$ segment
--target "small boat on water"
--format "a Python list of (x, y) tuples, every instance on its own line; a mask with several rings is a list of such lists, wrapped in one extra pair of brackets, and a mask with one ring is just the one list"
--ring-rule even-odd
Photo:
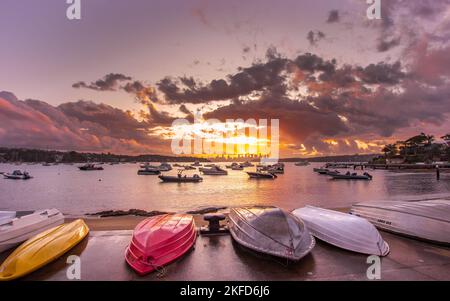
[(32, 212), (32, 213), (10, 219), (4, 219), (0, 224), (0, 253), (15, 246), (35, 235), (47, 229), (54, 227), (63, 223), (65, 217), (56, 209), (49, 209)]
[(250, 178), (255, 179), (274, 179), (278, 177), (275, 174), (267, 172), (261, 171), (258, 171), (254, 172), (247, 172)]
[(3, 175), (5, 179), (22, 180), (27, 180), (33, 178), (29, 173), (25, 171), (23, 172), (19, 170), (15, 170), (11, 173), (3, 173)]
[(228, 175), (228, 172), (220, 167), (216, 165), (211, 166), (213, 167), (207, 168), (199, 168), (199, 171), (205, 175)]
[(231, 163), (233, 164), (227, 165), (226, 164), (226, 168), (229, 169), (238, 170), (242, 170), (243, 168), (243, 166), (240, 166), (242, 165), (235, 162)]
[(335, 175), (339, 175), (341, 174), (338, 170), (334, 170), (334, 171), (329, 170), (326, 174), (326, 175), (331, 176)]
[(188, 175), (182, 175), (183, 170), (179, 170), (177, 176), (173, 176), (159, 175), (158, 177), (164, 182), (174, 182), (178, 183), (193, 182), (199, 182), (203, 181), (203, 178), (196, 174), (195, 174), (191, 177), (186, 176)]
[(45, 167), (49, 166), (51, 166), (53, 165), (47, 162), (45, 163), (43, 163), (42, 166), (47, 166)]
[(295, 165), (296, 166), (307, 166), (311, 164), (307, 161), (298, 161), (300, 162), (296, 162)]
[(358, 203), (352, 206), (351, 210), (351, 214), (367, 219), (378, 228), (390, 232), (427, 241), (446, 245), (450, 245), (450, 200), (443, 200), (405, 201), (385, 201)]
[(194, 246), (197, 236), (194, 219), (192, 215), (184, 214), (167, 214), (151, 217), (146, 219), (137, 225), (134, 231), (131, 242), (126, 251), (125, 256), (126, 261), (140, 276), (145, 275), (155, 270), (157, 270), (181, 257)]
[(146, 167), (147, 168), (139, 169), (137, 173), (139, 175), (158, 175), (162, 173), (157, 169)]
[(365, 172), (361, 175), (356, 174), (358, 173), (353, 173), (347, 172), (346, 174), (336, 173), (332, 173), (328, 172), (327, 174), (328, 174), (334, 179), (340, 180), (338, 179), (353, 180), (372, 180), (373, 177), (369, 173)]
[(325, 175), (326, 174), (329, 172), (330, 172), (330, 170), (326, 168), (320, 167), (322, 168), (313, 168), (313, 171), (317, 173)]
[(157, 170), (161, 172), (169, 171), (172, 170), (172, 166), (170, 164), (166, 163), (162, 163), (158, 166), (154, 165), (150, 165), (150, 163), (146, 162), (148, 163), (142, 164), (139, 166), (143, 169), (148, 169)]
[(60, 225), (46, 230), (40, 233), (26, 241), (10, 254), (0, 266), (0, 281), (4, 281), (13, 280), (24, 276), (42, 267), (58, 258), (71, 249), (84, 239), (89, 234), (89, 229), (83, 220), (79, 219), (69, 223)]
[(184, 165), (186, 166), (180, 166), (185, 169), (183, 170), (196, 170), (196, 167), (188, 165)]
[(238, 164), (241, 166), (245, 168), (246, 167), (253, 167), (254, 165), (248, 161), (243, 162), (245, 163)]
[(244, 167), (238, 164), (237, 164), (233, 166), (231, 166), (232, 171), (233, 170), (238, 170), (239, 171), (244, 169)]
[(301, 219), (314, 237), (337, 247), (351, 251), (371, 255), (386, 256), (389, 252), (389, 245), (383, 239), (375, 226), (365, 219), (346, 213), (309, 206), (293, 210), (292, 214)]
[(255, 206), (251, 207), (231, 208), (229, 216), (230, 224), (230, 233), (235, 241), (244, 246), (255, 251), (295, 261), (299, 260), (311, 251), (315, 244), (314, 239), (301, 220), (291, 214), (276, 207), (263, 207)]
[(197, 167), (202, 166), (202, 163), (201, 165), (199, 161), (196, 161), (190, 165), (193, 166)]
[(101, 166), (96, 166), (95, 164), (91, 163), (87, 163), (87, 164), (77, 167), (80, 169), (78, 170), (87, 171), (102, 170), (105, 169)]

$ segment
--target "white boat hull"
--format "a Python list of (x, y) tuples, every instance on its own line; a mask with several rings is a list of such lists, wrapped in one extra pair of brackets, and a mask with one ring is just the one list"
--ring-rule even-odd
[(450, 200), (428, 200), (426, 201), (402, 202), (386, 201), (388, 202), (376, 202), (360, 203), (352, 206), (351, 213), (367, 219), (378, 228), (387, 231), (411, 237), (446, 245), (450, 245)]
[(57, 209), (50, 209), (33, 212), (34, 213), (0, 223), (0, 252), (2, 252), (18, 245), (24, 241), (48, 229), (59, 225), (64, 222), (64, 216)]
[(243, 246), (258, 252), (295, 261), (299, 260), (311, 251), (315, 244), (315, 240), (300, 220), (291, 214), (274, 207), (246, 207), (242, 208), (232, 208), (229, 215), (230, 225), (230, 232), (234, 240)]
[(346, 250), (371, 255), (386, 256), (389, 252), (389, 245), (385, 242), (376, 228), (367, 220), (356, 216), (336, 211), (319, 208), (311, 206), (307, 206), (293, 211), (292, 214), (302, 219), (313, 236), (332, 245)]

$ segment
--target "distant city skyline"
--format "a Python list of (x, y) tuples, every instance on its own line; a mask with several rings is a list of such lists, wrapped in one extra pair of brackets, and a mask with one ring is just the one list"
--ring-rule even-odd
[[(382, 0), (382, 20), (367, 20), (365, 1), (345, 0), (337, 2), (328, 0), (238, 1), (176, 0), (82, 1), (82, 19), (69, 21), (66, 17), (67, 1), (45, 0), (5, 0), (0, 3), (0, 9), (4, 14), (0, 20), (0, 61), (4, 72), (0, 73), (0, 104), (0, 146), (30, 147), (130, 154), (171, 154), (171, 138), (176, 134), (171, 122), (179, 117), (192, 121), (197, 113), (205, 119), (280, 119), (280, 157), (304, 157), (364, 153), (379, 153), (384, 145), (424, 132), (440, 136), (448, 133), (450, 128), (450, 0), (418, 1)], [(204, 126), (198, 131), (207, 133), (211, 128)]]

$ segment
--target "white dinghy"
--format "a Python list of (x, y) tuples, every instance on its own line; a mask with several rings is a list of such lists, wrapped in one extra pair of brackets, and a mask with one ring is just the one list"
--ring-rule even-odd
[(350, 213), (367, 219), (378, 228), (383, 230), (411, 237), (446, 245), (450, 245), (450, 200), (428, 200), (424, 201), (411, 201), (409, 202), (387, 201), (360, 203), (352, 206)]
[(367, 220), (353, 215), (331, 210), (324, 209), (311, 206), (307, 206), (293, 211), (292, 214), (303, 220), (311, 234), (317, 238), (330, 244), (347, 250), (370, 255), (386, 256), (389, 252), (389, 245), (385, 242), (376, 228)]
[(45, 210), (42, 210), (23, 216), (5, 220), (0, 223), (0, 253), (16, 246), (22, 242), (48, 229), (59, 225), (64, 222), (64, 216), (56, 209), (49, 209)]
[(291, 214), (275, 207), (262, 207), (257, 206), (253, 207), (232, 208), (229, 215), (230, 225), (230, 232), (234, 240), (246, 247), (255, 251), (295, 261), (299, 260), (311, 251), (315, 244), (315, 240), (306, 228), (302, 221)]

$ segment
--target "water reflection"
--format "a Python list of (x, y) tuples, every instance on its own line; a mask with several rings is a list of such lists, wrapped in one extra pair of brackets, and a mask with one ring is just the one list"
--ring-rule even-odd
[[(288, 163), (284, 175), (280, 175), (274, 180), (261, 180), (249, 179), (245, 172), (228, 170), (229, 176), (204, 176), (204, 181), (200, 183), (161, 183), (157, 176), (137, 176), (137, 170), (139, 166), (135, 164), (113, 165), (105, 165), (105, 171), (81, 172), (75, 166), (65, 165), (45, 167), (38, 165), (23, 165), (19, 167), (11, 165), (0, 165), (0, 171), (8, 172), (19, 168), (28, 170), (35, 178), (27, 181), (0, 180), (0, 210), (22, 210), (55, 207), (68, 214), (79, 214), (111, 209), (126, 209), (135, 208), (149, 210), (184, 211), (203, 206), (233, 206), (259, 204), (264, 205), (275, 205), (289, 210), (308, 204), (330, 208), (347, 207), (353, 203), (364, 201), (388, 199), (414, 199), (422, 197), (450, 196), (450, 175), (446, 173), (441, 174), (441, 181), (436, 181), (434, 173), (398, 173), (379, 170), (369, 172), (374, 176), (373, 181), (358, 181), (332, 180), (328, 177), (314, 173), (312, 169), (320, 164), (314, 164), (304, 167), (298, 167)], [(191, 175), (199, 171), (187, 171), (186, 174)], [(175, 170), (167, 174), (177, 174)]]

